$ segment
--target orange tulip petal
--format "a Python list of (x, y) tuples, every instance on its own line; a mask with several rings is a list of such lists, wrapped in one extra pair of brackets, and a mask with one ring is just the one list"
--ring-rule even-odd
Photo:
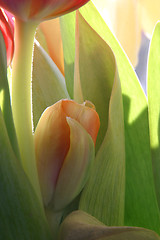
[(59, 18), (57, 18), (52, 20), (43, 22), (40, 24), (40, 28), (44, 34), (48, 49), (49, 53), (50, 56), (61, 72), (64, 76), (64, 66), (63, 49), (61, 35), (60, 31), (60, 27)]
[(56, 186), (53, 202), (54, 210), (58, 211), (64, 208), (80, 193), (89, 177), (91, 167), (95, 154), (94, 149), (94, 145), (91, 137), (81, 125), (75, 120), (71, 118), (66, 118), (70, 128), (70, 147), (62, 167), (59, 176)]
[[(61, 100), (55, 104), (50, 107), (46, 109), (39, 121), (35, 133), (35, 150), (37, 162), (37, 166), (42, 195), (44, 203), (46, 207), (51, 200), (53, 196), (60, 172), (65, 160), (68, 155), (69, 149), (71, 149), (70, 138), (73, 139), (74, 136), (71, 138), (70, 127), (67, 121), (67, 117), (72, 119), (80, 125), (80, 127), (76, 128), (79, 132), (79, 129), (83, 129), (84, 132), (89, 133), (95, 143), (99, 127), (99, 119), (98, 115), (95, 110), (89, 107), (85, 106), (85, 104), (81, 105), (71, 100)], [(70, 153), (71, 157), (72, 155), (76, 156), (76, 154), (73, 150), (74, 154)]]
[(57, 180), (59, 172), (62, 166), (64, 160), (69, 148), (70, 142), (69, 136), (70, 132), (69, 127), (66, 120), (66, 114), (62, 110), (60, 101), (52, 106), (46, 109), (41, 118), (36, 129), (35, 134), (35, 148), (39, 178), (44, 201), (46, 206), (51, 199)]
[(100, 122), (99, 117), (96, 111), (92, 108), (88, 107), (83, 104), (81, 104), (81, 105), (73, 101), (65, 100), (67, 101), (63, 101), (63, 108), (67, 116), (68, 116), (78, 121), (86, 130), (91, 136), (95, 145), (96, 141), (96, 140), (100, 125)]

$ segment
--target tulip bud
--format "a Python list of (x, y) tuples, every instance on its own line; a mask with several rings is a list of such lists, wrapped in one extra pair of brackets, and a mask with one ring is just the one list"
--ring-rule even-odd
[(0, 7), (4, 8), (19, 18), (25, 21), (31, 20), (39, 21), (46, 20), (60, 16), (75, 10), (85, 4), (89, 0), (57, 0), (59, 1), (51, 0), (10, 0), (12, 1), (6, 0), (0, 0)]
[(70, 100), (61, 100), (45, 110), (38, 123), (35, 133), (35, 149), (38, 173), (42, 196), (45, 206), (51, 205), (55, 211), (63, 209), (78, 195), (84, 186), (88, 177), (91, 163), (94, 158), (94, 147), (100, 124), (98, 115), (95, 110), (83, 104), (79, 104)]

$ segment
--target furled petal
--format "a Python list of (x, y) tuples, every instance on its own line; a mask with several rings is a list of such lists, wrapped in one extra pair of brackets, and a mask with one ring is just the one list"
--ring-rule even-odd
[[(73, 163), (78, 161), (80, 165), (81, 170), (89, 168), (87, 164), (83, 165), (86, 161), (90, 162), (91, 148), (91, 144), (86, 142), (91, 140), (95, 143), (100, 124), (98, 115), (95, 110), (89, 107), (93, 105), (88, 103), (83, 104), (79, 104), (71, 100), (61, 100), (55, 104), (50, 107), (48, 107), (42, 115), (38, 123), (35, 133), (35, 148), (38, 172), (40, 185), (43, 199), (45, 206), (46, 206), (51, 202), (54, 197), (54, 193), (57, 186), (63, 186), (63, 178), (61, 172), (66, 171), (63, 169), (67, 169), (65, 177), (69, 174), (68, 166), (72, 165), (70, 171), (70, 175), (75, 175), (72, 171), (73, 170), (76, 172), (76, 176), (78, 176), (76, 166), (75, 169)], [(77, 189), (81, 189), (84, 182), (82, 176), (84, 176), (82, 172), (80, 175), (80, 179), (77, 180), (77, 187), (74, 193), (78, 191)], [(58, 187), (56, 191), (60, 192), (60, 187)], [(70, 197), (73, 198), (74, 194), (70, 194)], [(64, 205), (63, 200), (60, 206)], [(59, 180), (59, 176), (61, 176), (61, 180)], [(68, 181), (72, 182), (70, 179)], [(77, 144), (77, 147), (74, 146)], [(59, 204), (57, 207), (59, 208)]]
[(62, 15), (72, 11), (80, 7), (85, 4), (89, 0), (0, 0), (0, 6), (6, 9), (11, 12), (16, 16), (26, 21), (30, 19), (40, 21), (42, 20), (54, 18)]
[(0, 31), (1, 31), (5, 42), (7, 54), (7, 65), (9, 65), (12, 59), (14, 50), (14, 25), (13, 16), (11, 14), (6, 11), (5, 11), (0, 8)]
[(68, 151), (70, 143), (70, 137), (69, 139), (70, 130), (66, 120), (66, 115), (62, 108), (62, 102), (58, 102), (58, 103), (46, 109), (41, 118), (36, 129), (35, 134), (35, 148), (37, 163), (38, 172), (41, 189), (43, 199), (46, 206), (51, 199), (55, 188), (55, 187), (60, 169), (61, 169), (64, 159)]
[(80, 193), (88, 179), (90, 170), (94, 157), (94, 145), (91, 137), (79, 123), (75, 120), (71, 118), (66, 118), (70, 128), (70, 148), (66, 157), (58, 178), (54, 195), (53, 201), (53, 205), (55, 212), (64, 208)]
[(76, 120), (82, 125), (91, 136), (95, 145), (96, 141), (96, 140), (98, 132), (100, 125), (99, 118), (97, 113), (94, 108), (94, 105), (88, 101), (84, 102), (82, 108), (82, 105), (78, 104), (73, 101), (63, 101), (63, 108), (67, 115)]

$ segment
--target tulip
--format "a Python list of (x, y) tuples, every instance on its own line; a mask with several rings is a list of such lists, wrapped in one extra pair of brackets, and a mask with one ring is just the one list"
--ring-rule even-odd
[(80, 192), (84, 186), (88, 177), (88, 172), (92, 161), (94, 157), (94, 144), (95, 144), (100, 124), (98, 115), (96, 111), (85, 103), (83, 104), (79, 104), (71, 100), (62, 100), (49, 107), (48, 107), (42, 115), (38, 123), (35, 133), (35, 147), (37, 166), (42, 196), (45, 207), (52, 205), (55, 212), (58, 211), (66, 207)]
[(7, 0), (0, 0), (0, 6), (6, 9), (16, 16), (24, 21), (33, 20), (38, 21), (45, 20), (57, 17), (58, 16), (65, 15), (63, 14), (68, 13), (80, 7), (89, 1), (87, 0), (57, 0), (59, 1), (51, 0), (11, 0), (13, 1)]
[(31, 86), (32, 64), (32, 58), (34, 37), (37, 26), (43, 21), (49, 19), (57, 17), (70, 12), (80, 7), (89, 0), (44, 0), (0, 0), (0, 7), (4, 8), (13, 14), (15, 18), (15, 48), (12, 69), (12, 109), (14, 122), (17, 136), (21, 159), (23, 167), (28, 177), (40, 200), (41, 200), (40, 191), (36, 169), (36, 165), (34, 147), (33, 136), (32, 113), (32, 99)]
[(14, 25), (13, 16), (11, 14), (6, 11), (5, 11), (0, 8), (0, 31), (1, 31), (5, 42), (7, 54), (7, 65), (9, 65), (12, 59), (14, 50)]

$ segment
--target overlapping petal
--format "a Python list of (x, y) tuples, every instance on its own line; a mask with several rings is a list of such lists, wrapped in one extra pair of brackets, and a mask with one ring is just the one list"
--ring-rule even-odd
[[(88, 104), (78, 104), (71, 100), (61, 100), (55, 104), (45, 110), (40, 119), (35, 132), (35, 149), (37, 162), (37, 166), (42, 195), (45, 206), (49, 204), (53, 197), (55, 190), (58, 191), (58, 195), (62, 195), (60, 190), (62, 185), (65, 184), (64, 178), (69, 178), (70, 185), (72, 185), (71, 176), (75, 175), (75, 182), (78, 175), (77, 166), (81, 171), (80, 176), (77, 181), (78, 190), (84, 183), (84, 175), (85, 169), (88, 169), (88, 165), (90, 162), (90, 157), (94, 158), (93, 157), (94, 144), (98, 133), (100, 123), (98, 115), (94, 109), (90, 107), (86, 106)], [(75, 191), (77, 194), (77, 186), (76, 190), (71, 188), (74, 193), (68, 195), (71, 196), (75, 196)], [(59, 206), (65, 206), (64, 201)], [(61, 174), (61, 169), (65, 173)], [(58, 182), (58, 190), (56, 190), (57, 184)], [(70, 166), (70, 170), (69, 172), (68, 166)], [(74, 169), (76, 169), (76, 174), (74, 170)], [(58, 203), (57, 197), (56, 202)], [(62, 177), (59, 179), (60, 175)]]

